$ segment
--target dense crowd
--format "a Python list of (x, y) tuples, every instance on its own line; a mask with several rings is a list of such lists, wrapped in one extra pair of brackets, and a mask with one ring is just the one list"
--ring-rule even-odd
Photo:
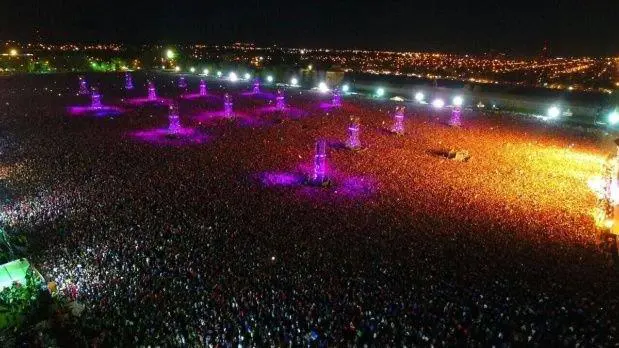
[[(113, 346), (264, 346), (339, 345), (400, 346), (460, 345), (481, 346), (609, 346), (617, 343), (619, 275), (595, 247), (596, 231), (589, 213), (596, 199), (587, 189), (587, 178), (598, 173), (604, 156), (596, 139), (506, 117), (488, 117), (466, 110), (462, 128), (447, 127), (444, 116), (415, 107), (408, 109), (404, 136), (390, 135), (392, 103), (345, 99), (343, 109), (324, 111), (316, 106), (321, 97), (310, 93), (291, 95), (286, 101), (309, 112), (307, 116), (293, 121), (279, 114), (276, 121), (257, 127), (239, 127), (233, 122), (193, 123), (190, 116), (206, 105), (184, 100), (180, 110), (184, 125), (212, 135), (214, 140), (198, 146), (165, 146), (141, 142), (126, 135), (131, 131), (166, 124), (165, 108), (137, 107), (116, 118), (68, 118), (62, 108), (75, 100), (68, 87), (62, 96), (28, 93), (28, 88), (73, 82), (72, 76), (0, 81), (0, 89), (24, 89), (25, 93), (3, 93), (0, 103), (5, 106), (0, 121), (11, 126), (1, 133), (3, 186), (12, 199), (4, 201), (0, 216), (10, 234), (26, 233), (31, 244), (28, 257), (48, 281), (87, 307), (70, 325), (69, 336), (58, 336), (58, 343)], [(255, 177), (266, 171), (296, 171), (312, 163), (313, 140), (322, 136), (331, 142), (344, 141), (350, 115), (360, 117), (362, 150), (354, 152), (333, 146), (329, 153), (329, 167), (340, 176), (365, 176), (376, 182), (376, 189), (363, 196), (343, 197), (337, 180), (328, 188), (303, 186), (266, 187)], [(439, 154), (452, 149), (466, 149), (473, 157), (466, 163), (450, 161)], [(264, 101), (244, 101), (240, 94), (236, 99), (247, 115)], [(120, 95), (103, 101), (122, 103)]]

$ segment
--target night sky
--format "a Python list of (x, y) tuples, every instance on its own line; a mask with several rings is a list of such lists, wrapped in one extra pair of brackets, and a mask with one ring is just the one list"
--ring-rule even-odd
[(505, 1), (497, 0), (463, 1), (446, 0), (438, 1), (334, 1), (226, 1), (173, 1), (154, 0), (137, 3), (131, 1), (12, 1), (3, 4), (0, 13), (0, 39), (30, 40), (36, 37), (36, 29), (45, 42), (193, 43), (226, 43), (238, 41), (299, 47), (328, 47), (461, 52), (503, 52), (511, 54), (534, 54), (539, 52), (547, 40), (553, 55), (619, 55), (619, 0)]

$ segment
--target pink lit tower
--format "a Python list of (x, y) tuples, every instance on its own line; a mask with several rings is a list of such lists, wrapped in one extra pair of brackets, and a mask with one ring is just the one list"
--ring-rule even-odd
[(391, 129), (391, 132), (396, 134), (399, 135), (403, 135), (405, 130), (404, 129), (404, 119), (405, 109), (407, 109), (403, 106), (397, 106), (395, 110), (394, 117), (394, 123)]
[(85, 77), (81, 76), (77, 79), (79, 79), (79, 95), (86, 95), (90, 94), (90, 90), (89, 90), (87, 81), (86, 81)]
[(346, 142), (346, 148), (353, 150), (359, 150), (361, 147), (359, 136), (360, 126), (360, 121), (358, 117), (352, 116), (350, 119), (350, 123), (348, 129), (348, 138)]
[(229, 118), (233, 117), (233, 103), (232, 98), (227, 92), (224, 96), (224, 117)]
[(179, 114), (179, 108), (177, 103), (175, 102), (174, 102), (170, 104), (169, 109), (168, 122), (169, 120), (168, 133), (169, 134), (174, 135), (178, 134), (181, 129), (180, 119)]
[(132, 77), (130, 73), (128, 72), (126, 72), (125, 75), (125, 86), (126, 90), (132, 90), (134, 87)]
[(320, 186), (324, 186), (328, 182), (326, 174), (326, 141), (323, 139), (318, 139), (315, 145), (315, 151), (314, 168), (310, 180), (312, 185)]
[(278, 89), (276, 95), (276, 109), (280, 111), (282, 111), (284, 110), (286, 106), (285, 103), (285, 99), (284, 94), (282, 90)]
[(100, 109), (102, 108), (101, 95), (96, 88), (93, 87), (92, 89), (91, 96), (91, 108), (94, 109)]
[(202, 79), (200, 80), (199, 89), (199, 95), (203, 97), (207, 95), (207, 87), (206, 83), (204, 79)]
[(156, 101), (157, 99), (157, 95), (155, 86), (154, 82), (150, 81), (148, 83), (148, 94), (147, 99), (150, 101)]
[(341, 92), (339, 88), (335, 88), (333, 91), (332, 100), (332, 106), (336, 108), (338, 108), (342, 106), (342, 99)]

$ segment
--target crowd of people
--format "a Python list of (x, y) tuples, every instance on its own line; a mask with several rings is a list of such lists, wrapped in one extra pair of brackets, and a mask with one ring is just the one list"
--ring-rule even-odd
[[(308, 112), (306, 117), (291, 120), (275, 115), (281, 120), (258, 127), (237, 127), (229, 121), (203, 125), (191, 122), (192, 100), (180, 105), (184, 125), (213, 135), (213, 141), (195, 146), (162, 146), (140, 142), (126, 135), (132, 130), (166, 124), (166, 108), (137, 107), (116, 118), (69, 118), (63, 113), (72, 85), (71, 75), (16, 79), (0, 82), (2, 89), (27, 91), (0, 95), (0, 122), (11, 126), (0, 133), (4, 188), (11, 199), (3, 202), (0, 221), (12, 235), (25, 234), (29, 240), (28, 257), (45, 278), (86, 308), (79, 316), (66, 322), (68, 335), (56, 335), (57, 342), (92, 346), (341, 346), (521, 346), (609, 346), (617, 343), (618, 274), (595, 248), (596, 230), (589, 213), (596, 199), (587, 189), (586, 178), (596, 173), (604, 156), (592, 139), (507, 117), (484, 117), (472, 111), (464, 111), (462, 128), (447, 127), (444, 116), (413, 107), (407, 111), (404, 136), (390, 135), (392, 104), (345, 99), (342, 109), (325, 111), (316, 107), (319, 97), (308, 93), (291, 95), (287, 102)], [(338, 180), (327, 188), (303, 186), (265, 187), (255, 175), (267, 171), (297, 171), (312, 161), (314, 139), (325, 136), (332, 143), (345, 140), (350, 115), (360, 118), (362, 150), (354, 152), (334, 146), (328, 153), (329, 169), (340, 176), (366, 176), (376, 182), (376, 190), (364, 196), (342, 197)], [(451, 161), (437, 154), (454, 148), (469, 150), (472, 159), (465, 163)], [(67, 84), (61, 95), (28, 93), (28, 89)], [(22, 339), (36, 344), (38, 327)], [(238, 105), (251, 115), (252, 102)]]

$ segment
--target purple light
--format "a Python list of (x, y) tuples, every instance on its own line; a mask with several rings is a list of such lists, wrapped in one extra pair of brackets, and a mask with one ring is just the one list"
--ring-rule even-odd
[(156, 129), (151, 129), (134, 132), (127, 134), (132, 138), (144, 142), (160, 146), (177, 146), (198, 145), (203, 144), (211, 140), (210, 136), (202, 133), (192, 128), (181, 128), (172, 137), (167, 128), (158, 128)]
[(149, 81), (148, 84), (148, 101), (155, 101), (157, 100), (157, 96), (156, 89), (154, 83), (155, 82)]
[(88, 87), (88, 84), (85, 78), (81, 76), (79, 78), (79, 94), (82, 95), (86, 95), (90, 94), (90, 91)]
[(265, 172), (260, 175), (260, 180), (264, 186), (269, 187), (285, 187), (298, 186), (303, 183), (303, 176), (295, 173), (281, 172)]
[(178, 134), (181, 129), (180, 119), (179, 114), (178, 104), (174, 102), (174, 103), (170, 104), (169, 108), (169, 112), (168, 119), (169, 120), (168, 133), (174, 135)]
[(102, 107), (101, 98), (101, 94), (98, 93), (97, 89), (93, 88), (92, 90), (91, 99), (91, 108), (94, 109), (101, 109)]
[(127, 90), (131, 90), (134, 88), (131, 74), (128, 72), (126, 72), (125, 75), (125, 87)]
[(452, 111), (451, 117), (449, 121), (449, 125), (453, 126), (458, 127), (462, 125), (461, 118), (461, 110), (459, 107), (455, 107)]
[(351, 122), (348, 128), (348, 138), (346, 142), (346, 147), (353, 150), (358, 150), (361, 146), (360, 140), (359, 138), (360, 122), (358, 117), (351, 117)]
[(392, 132), (398, 135), (403, 135), (404, 133), (404, 119), (405, 107), (403, 106), (399, 106), (395, 108), (394, 119), (394, 123), (391, 129)]
[(259, 79), (255, 79), (253, 84), (253, 88), (252, 93), (257, 94), (261, 93), (260, 92), (260, 83)]
[(187, 88), (187, 84), (186, 80), (184, 76), (180, 76), (178, 82), (178, 87), (182, 89), (186, 89)]
[(233, 102), (231, 97), (227, 92), (224, 96), (224, 116), (225, 118), (229, 118), (233, 117)]
[(337, 88), (333, 90), (332, 103), (333, 107), (341, 107), (342, 105), (342, 100), (341, 93), (339, 89), (340, 88)]
[(207, 94), (207, 87), (206, 83), (204, 79), (202, 79), (200, 80), (199, 89), (199, 95), (202, 96), (206, 96)]
[(311, 178), (311, 183), (315, 185), (323, 185), (326, 181), (326, 141), (323, 139), (321, 139), (316, 142), (315, 148), (316, 154), (315, 152), (314, 169)]
[(285, 98), (284, 93), (280, 90), (278, 88), (276, 96), (276, 109), (280, 111), (284, 110), (286, 107), (285, 102)]

